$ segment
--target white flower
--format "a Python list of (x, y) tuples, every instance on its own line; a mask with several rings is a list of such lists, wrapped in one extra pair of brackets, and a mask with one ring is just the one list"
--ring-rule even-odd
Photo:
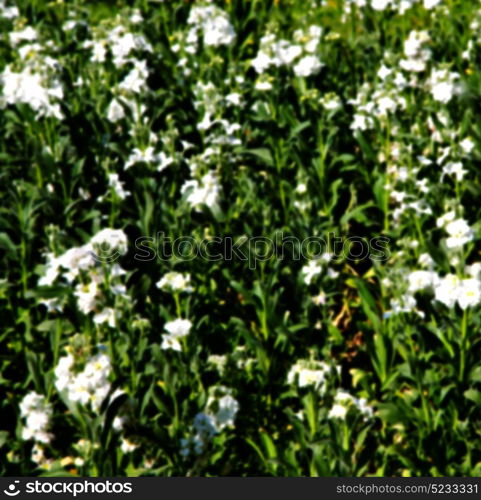
[(371, 6), (374, 10), (381, 11), (385, 10), (391, 3), (391, 0), (371, 0)]
[(319, 275), (322, 271), (322, 266), (319, 260), (310, 260), (308, 264), (302, 267), (301, 274), (303, 275), (305, 284), (310, 285), (314, 276)]
[[(226, 13), (215, 5), (207, 5), (205, 6), (194, 6), (191, 10), (188, 18), (187, 23), (194, 26), (195, 30), (203, 31), (203, 41), (206, 46), (212, 46), (216, 47), (222, 45), (231, 45), (235, 39), (236, 35)], [(191, 33), (194, 35), (195, 31)]]
[(87, 377), (82, 372), (72, 379), (71, 383), (68, 388), (68, 399), (73, 402), (82, 404), (83, 405), (87, 405), (91, 398), (91, 394), (89, 390), (89, 382)]
[(147, 85), (146, 81), (149, 75), (146, 61), (136, 61), (134, 67), (126, 76), (119, 86), (120, 89), (130, 92), (139, 93), (148, 86)]
[(434, 261), (431, 256), (427, 253), (424, 253), (420, 255), (418, 259), (418, 263), (423, 267), (428, 268), (432, 268), (434, 265)]
[(113, 420), (112, 422), (112, 426), (114, 430), (119, 431), (121, 431), (123, 428), (125, 424), (125, 417), (120, 416), (116, 416)]
[(120, 447), (122, 452), (125, 453), (129, 453), (135, 450), (138, 446), (139, 445), (135, 444), (128, 440), (124, 438), (122, 438), (121, 447)]
[(285, 40), (279, 40), (273, 47), (274, 58), (274, 62), (277, 66), (284, 65), (291, 65), (294, 60), (302, 54), (302, 49), (300, 46), (291, 44)]
[(309, 55), (304, 57), (295, 65), (293, 69), (296, 76), (303, 77), (307, 77), (315, 74), (319, 72), (323, 65), (320, 61), (316, 56)]
[(129, 19), (132, 24), (140, 24), (145, 20), (138, 9), (135, 9)]
[(38, 117), (47, 116), (59, 119), (63, 118), (60, 108), (53, 100), (62, 99), (63, 93), (61, 86), (58, 82), (52, 82), (50, 86), (46, 86), (43, 75), (34, 72), (28, 67), (19, 73), (11, 71), (10, 66), (6, 66), (5, 70), (0, 75), (0, 84), (3, 85), (3, 94), (0, 98), (0, 109), (6, 106), (21, 103), (27, 104), (36, 112)]
[(107, 51), (107, 50), (103, 41), (96, 41), (91, 45), (92, 49), (92, 54), (90, 60), (93, 62), (100, 63), (104, 63), (106, 59)]
[(450, 308), (454, 307), (458, 297), (458, 293), (460, 282), (459, 278), (451, 273), (440, 279), (435, 289), (435, 299), (441, 302)]
[(241, 104), (241, 96), (239, 93), (235, 93), (235, 92), (227, 95), (225, 98), (227, 102), (228, 103), (235, 106), (240, 106)]
[(5, 5), (3, 0), (0, 3), (0, 17), (2, 17), (6, 19), (13, 19), (18, 17), (19, 15), (19, 11), (17, 7), (15, 6), (7, 6)]
[(214, 18), (205, 20), (203, 27), (204, 35), (204, 41), (205, 45), (210, 46), (231, 45), (235, 38), (236, 34), (232, 26), (227, 18), (223, 16), (218, 16)]
[(55, 377), (56, 378), (55, 385), (58, 391), (62, 391), (69, 385), (71, 377), (71, 370), (74, 363), (74, 359), (72, 355), (68, 354), (68, 355), (60, 358), (58, 363), (54, 371)]
[(331, 409), (328, 414), (328, 418), (339, 419), (344, 420), (346, 416), (347, 412), (347, 408), (345, 406), (338, 403), (335, 403)]
[(209, 355), (207, 361), (210, 364), (218, 371), (221, 376), (224, 372), (228, 360), (227, 356), (223, 355), (217, 355), (213, 354), (215, 355)]
[(440, 81), (442, 82), (435, 83), (432, 88), (432, 94), (434, 99), (443, 103), (448, 103), (451, 99), (454, 93), (455, 86), (451, 82), (445, 81)]
[(388, 68), (383, 64), (378, 71), (377, 74), (381, 80), (385, 81), (387, 77), (392, 74), (392, 70)]
[(119, 176), (118, 174), (114, 173), (109, 173), (108, 176), (108, 183), (109, 185), (120, 199), (124, 199), (131, 194), (130, 191), (125, 190), (124, 188), (124, 184), (120, 181)]
[(322, 97), (319, 102), (327, 111), (332, 111), (338, 109), (343, 106), (342, 105), (342, 101), (341, 100), (335, 93), (329, 92)]
[(387, 318), (394, 314), (405, 313), (409, 313), (415, 311), (416, 305), (417, 305), (416, 300), (410, 293), (406, 293), (399, 298), (401, 299), (391, 299), (390, 303), (391, 311), (386, 311), (383, 317)]
[(453, 175), (455, 176), (457, 181), (462, 181), (464, 176), (467, 172), (467, 171), (463, 169), (463, 164), (460, 162), (451, 162), (444, 165), (442, 172), (447, 175)]
[(418, 31), (412, 30), (407, 38), (404, 43), (404, 54), (409, 58), (413, 58), (419, 56), (422, 48), (423, 44), (429, 41), (429, 37), (426, 31)]
[(338, 390), (334, 399), (334, 404), (328, 415), (329, 418), (334, 418), (345, 419), (347, 413), (350, 407), (354, 407), (366, 418), (372, 417), (373, 413), (373, 409), (368, 405), (366, 399), (362, 398), (359, 399), (344, 391)]
[(93, 319), (94, 323), (98, 324), (102, 324), (107, 323), (110, 327), (114, 328), (115, 326), (115, 313), (114, 309), (110, 308), (104, 308), (101, 312), (94, 315)]
[(433, 69), (430, 77), (431, 91), (434, 100), (445, 104), (449, 102), (457, 91), (458, 87), (456, 82), (459, 78), (459, 74), (454, 72), (450, 72), (447, 70), (437, 70)]
[(57, 258), (57, 262), (58, 266), (68, 270), (64, 275), (68, 282), (72, 282), (78, 275), (81, 270), (86, 270), (93, 266), (95, 263), (94, 257), (92, 253), (93, 249), (90, 243), (79, 247), (74, 247), (68, 250)]
[(409, 284), (408, 289), (411, 292), (416, 292), (432, 286), (436, 281), (438, 277), (436, 273), (429, 271), (418, 270), (410, 273), (408, 279)]
[(296, 188), (296, 192), (301, 195), (306, 193), (307, 192), (307, 188), (306, 184), (302, 183), (300, 183)]
[(287, 382), (291, 384), (297, 381), (297, 384), (300, 388), (312, 386), (324, 393), (327, 374), (329, 373), (330, 369), (328, 365), (322, 362), (316, 361), (298, 360), (291, 368), (288, 373)]
[(157, 171), (161, 172), (162, 171), (174, 162), (174, 158), (171, 157), (166, 155), (166, 153), (162, 151), (158, 154), (157, 154), (155, 158), (157, 163)]
[(304, 387), (312, 385), (312, 386), (319, 387), (324, 383), (325, 378), (325, 374), (323, 371), (306, 369), (302, 369), (298, 375), (298, 383), (299, 387)]
[(355, 113), (353, 117), (353, 121), (349, 127), (353, 130), (361, 130), (363, 131), (373, 127), (373, 122), (371, 118), (363, 114), (357, 113)]
[(201, 206), (205, 205), (211, 208), (217, 206), (221, 190), (221, 186), (218, 178), (214, 171), (210, 171), (202, 177), (200, 181), (193, 179), (195, 180), (186, 181), (181, 189), (181, 194), (187, 193), (186, 201), (190, 204), (191, 207), (199, 211)]
[(147, 163), (153, 163), (155, 160), (155, 155), (153, 146), (149, 146), (142, 150), (138, 148), (134, 148), (128, 158), (126, 164), (125, 162), (124, 169), (126, 170), (136, 163), (144, 162)]
[(424, 7), (429, 10), (436, 6), (440, 4), (442, 0), (424, 0), (423, 3)]
[(191, 279), (190, 274), (184, 274), (176, 272), (168, 272), (157, 282), (156, 286), (161, 289), (166, 290), (170, 290), (174, 292), (190, 292), (193, 290), (190, 284)]
[(360, 398), (355, 400), (355, 403), (359, 411), (363, 414), (365, 418), (370, 418), (373, 416), (374, 412), (372, 407), (367, 404), (367, 400), (364, 398)]
[(469, 154), (471, 153), (475, 146), (475, 143), (469, 138), (467, 138), (462, 141), (459, 144), (464, 153)]
[(125, 113), (124, 109), (119, 100), (114, 98), (109, 105), (108, 109), (107, 110), (107, 119), (112, 122), (115, 123), (125, 117)]
[(182, 348), (181, 344), (178, 339), (179, 338), (172, 337), (174, 336), (164, 334), (162, 337), (161, 349), (168, 350), (166, 349), (171, 349), (176, 351), (181, 352)]
[(172, 336), (176, 338), (180, 338), (188, 335), (193, 324), (188, 320), (179, 318), (177, 319), (166, 323), (164, 327), (167, 332)]
[(118, 250), (120, 254), (125, 254), (127, 251), (127, 237), (123, 230), (117, 229), (105, 228), (92, 237), (90, 241), (90, 245), (98, 245), (102, 247), (106, 246), (113, 250)]
[(436, 222), (438, 228), (439, 227), (444, 227), (450, 222), (454, 220), (456, 215), (454, 211), (449, 211), (451, 212), (448, 212), (444, 215), (438, 218)]
[(219, 399), (217, 402), (218, 406), (218, 410), (215, 415), (216, 423), (216, 427), (218, 430), (222, 430), (227, 427), (233, 427), (234, 425), (235, 417), (239, 409), (239, 404), (237, 400), (228, 394)]
[(101, 344), (99, 353), (87, 359), (83, 370), (79, 372), (74, 371), (75, 360), (70, 354), (60, 359), (55, 371), (56, 380), (55, 383), (57, 390), (63, 394), (69, 401), (83, 405), (91, 405), (92, 409), (98, 410), (110, 391), (110, 384), (108, 380), (111, 372), (111, 363), (109, 357), (103, 351), (106, 349)]
[(38, 442), (49, 443), (52, 437), (47, 431), (52, 413), (52, 409), (51, 404), (47, 403), (45, 397), (35, 392), (31, 392), (26, 394), (20, 404), (20, 408), (21, 416), (26, 419), (25, 424), (22, 430), (22, 437), (24, 440), (28, 440), (32, 439)]
[(162, 336), (162, 340), (161, 349), (172, 349), (177, 351), (181, 351), (182, 347), (179, 339), (184, 337), (188, 335), (193, 324), (188, 320), (179, 318), (178, 319), (165, 323), (165, 328), (168, 333)]
[(251, 60), (251, 64), (254, 68), (257, 73), (261, 74), (265, 72), (265, 71), (273, 62), (272, 58), (269, 55), (262, 51), (259, 51), (255, 58)]
[(95, 310), (97, 303), (96, 298), (97, 300), (98, 289), (97, 284), (94, 280), (88, 284), (84, 284), (80, 283), (75, 287), (74, 295), (77, 299), (77, 304), (78, 308), (83, 314), (87, 314)]
[(461, 247), (468, 242), (473, 240), (473, 232), (472, 230), (464, 219), (457, 219), (448, 223), (445, 228), (449, 236), (446, 241), (447, 248), (457, 248)]
[(474, 278), (478, 278), (481, 273), (481, 263), (477, 262), (478, 263), (473, 263), (472, 265), (466, 266), (465, 271), (468, 275)]
[(479, 304), (481, 300), (481, 285), (480, 281), (476, 278), (468, 278), (461, 281), (458, 291), (458, 298), (457, 298), (459, 306), (464, 310), (469, 307), (475, 306)]
[(37, 39), (38, 35), (36, 30), (30, 26), (26, 26), (23, 30), (19, 31), (13, 31), (8, 34), (9, 39), (11, 45), (15, 46), (19, 44), (20, 42), (25, 41), (33, 41)]
[(314, 25), (311, 25), (308, 30), (307, 34), (302, 37), (302, 40), (308, 39), (304, 44), (304, 48), (307, 52), (311, 53), (315, 52), (320, 41), (322, 33), (322, 27)]
[(264, 91), (272, 90), (273, 86), (272, 85), (269, 81), (265, 80), (257, 80), (255, 85), (255, 89), (257, 90)]

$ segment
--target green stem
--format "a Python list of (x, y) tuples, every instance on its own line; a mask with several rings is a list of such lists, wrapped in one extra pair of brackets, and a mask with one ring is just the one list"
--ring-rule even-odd
[(466, 352), (468, 348), (469, 350), (469, 345), (467, 345), (467, 328), (468, 312), (466, 308), (463, 312), (463, 315), (461, 325), (461, 334), (460, 355), (460, 359), (459, 378), (462, 383), (465, 374), (466, 356)]

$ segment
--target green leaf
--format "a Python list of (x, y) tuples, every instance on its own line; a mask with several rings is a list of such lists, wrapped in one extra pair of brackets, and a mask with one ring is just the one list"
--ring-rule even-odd
[(247, 154), (253, 155), (260, 159), (266, 164), (271, 167), (274, 166), (274, 163), (272, 155), (269, 149), (265, 148), (259, 148), (255, 149), (250, 149), (245, 151), (246, 155)]
[(464, 392), (464, 396), (469, 400), (475, 403), (476, 405), (481, 406), (481, 392), (477, 390), (473, 389), (469, 389)]

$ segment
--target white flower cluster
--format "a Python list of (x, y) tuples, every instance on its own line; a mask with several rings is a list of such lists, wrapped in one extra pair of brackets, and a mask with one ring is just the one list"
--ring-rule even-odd
[(239, 403), (232, 395), (231, 389), (223, 386), (214, 386), (209, 389), (209, 396), (206, 405), (206, 411), (195, 416), (193, 426), (195, 434), (186, 438), (181, 439), (181, 450), (180, 452), (183, 457), (188, 457), (192, 451), (198, 456), (205, 450), (206, 446), (214, 436), (227, 428), (234, 428), (235, 418), (239, 409)]
[(474, 236), (474, 232), (465, 220), (460, 218), (456, 219), (456, 215), (454, 211), (450, 211), (441, 217), (437, 219), (437, 226), (444, 228), (449, 236), (446, 240), (446, 246), (450, 249), (454, 249), (462, 247), (467, 243), (473, 240)]
[(112, 55), (112, 59), (115, 66), (118, 68), (125, 66), (129, 62), (137, 63), (137, 59), (131, 55), (136, 51), (152, 52), (153, 48), (143, 35), (135, 34), (128, 31), (126, 27), (119, 25), (110, 31), (106, 37), (97, 36), (92, 40), (84, 41), (83, 48), (92, 50), (91, 61), (97, 63), (105, 63), (109, 50)]
[(367, 400), (364, 398), (356, 398), (349, 393), (341, 390), (338, 390), (334, 398), (334, 403), (328, 414), (329, 418), (345, 420), (347, 414), (351, 408), (355, 408), (365, 419), (372, 418), (373, 414), (373, 409), (367, 404)]
[(93, 410), (98, 411), (102, 403), (110, 392), (111, 386), (109, 380), (111, 372), (111, 363), (108, 355), (104, 353), (105, 347), (100, 345), (98, 354), (94, 355), (87, 360), (82, 371), (76, 371), (76, 361), (73, 355), (69, 353), (65, 356), (61, 357), (54, 371), (56, 379), (55, 384), (57, 390), (61, 393), (72, 403), (77, 403), (85, 406), (90, 405)]
[(420, 31), (412, 30), (404, 43), (404, 51), (405, 59), (402, 59), (399, 63), (402, 69), (408, 72), (413, 72), (418, 73), (424, 71), (427, 63), (431, 57), (431, 51), (426, 46), (430, 41), (430, 37), (426, 31)]
[(352, 5), (356, 5), (358, 7), (363, 7), (370, 6), (373, 10), (381, 12), (390, 9), (402, 15), (409, 9), (415, 5), (421, 3), (425, 9), (430, 10), (441, 4), (442, 0), (348, 0), (345, 4), (347, 10), (350, 10)]
[(294, 43), (284, 39), (276, 39), (275, 35), (271, 33), (267, 34), (261, 38), (258, 53), (251, 63), (258, 74), (263, 74), (271, 67), (292, 66), (296, 76), (303, 77), (307, 77), (315, 74), (319, 72), (323, 65), (315, 53), (321, 38), (322, 30), (319, 26), (313, 25), (305, 30), (296, 30), (294, 33)]
[(382, 120), (399, 110), (403, 111), (407, 109), (407, 101), (402, 91), (411, 88), (421, 88), (429, 91), (435, 101), (445, 104), (461, 91), (458, 82), (460, 77), (458, 73), (449, 71), (445, 68), (437, 69), (432, 67), (430, 75), (426, 76), (421, 75), (427, 70), (427, 65), (431, 58), (431, 52), (427, 46), (430, 41), (429, 34), (425, 31), (412, 30), (404, 42), (404, 57), (399, 60), (397, 66), (392, 64), (394, 55), (390, 53), (386, 54), (385, 59), (377, 73), (378, 79), (375, 85), (365, 82), (359, 89), (356, 98), (348, 101), (353, 107), (355, 111), (351, 128), (355, 130), (365, 130), (374, 128), (375, 118)]
[(355, 99), (351, 99), (347, 102), (354, 107), (355, 111), (350, 129), (357, 130), (363, 130), (372, 129), (375, 123), (373, 117), (381, 120), (387, 118), (389, 113), (393, 114), (398, 110), (404, 110), (406, 107), (406, 100), (402, 95), (400, 91), (407, 87), (408, 82), (400, 70), (396, 71), (387, 67), (383, 64), (377, 72), (378, 80), (377, 85), (373, 87), (368, 83), (364, 83), (360, 88)]
[[(226, 162), (230, 161), (231, 153), (224, 146), (240, 146), (241, 142), (238, 136), (241, 127), (240, 123), (230, 121), (221, 117), (229, 106), (241, 106), (241, 97), (239, 93), (232, 92), (226, 96), (221, 94), (215, 85), (210, 82), (206, 83), (198, 82), (194, 88), (194, 106), (197, 110), (201, 118), (197, 125), (198, 130), (203, 133), (209, 132), (204, 138), (205, 150), (200, 154), (191, 156), (187, 161), (193, 178), (185, 181), (181, 188), (181, 194), (185, 195), (185, 200), (193, 209), (200, 211), (204, 205), (212, 209), (218, 209), (222, 188), (217, 168), (221, 161)], [(242, 83), (244, 79), (235, 79), (238, 84)], [(216, 171), (210, 167), (215, 165)]]
[[(424, 167), (432, 168), (433, 162), (442, 167), (442, 171), (439, 181), (443, 182), (447, 176), (454, 178), (459, 182), (464, 179), (468, 172), (464, 167), (463, 161), (471, 158), (475, 145), (471, 138), (467, 137), (461, 139), (457, 130), (446, 112), (441, 111), (436, 114), (436, 123), (430, 116), (427, 121), (427, 125), (431, 133), (432, 140), (437, 143), (436, 148), (437, 155), (435, 161), (419, 154), (414, 160), (409, 148), (393, 141), (391, 148), (391, 157), (385, 158), (388, 163), (387, 168), (389, 180), (384, 187), (389, 191), (390, 199), (397, 206), (389, 212), (395, 225), (399, 224), (404, 214), (414, 211), (418, 215), (433, 215), (433, 210), (428, 204), (428, 194), (432, 189), (428, 178), (419, 178)], [(471, 235), (464, 223), (457, 221), (449, 227), (450, 238), (447, 246), (453, 248), (457, 245), (464, 244), (456, 235), (461, 229), (468, 241)], [(437, 220), (438, 227), (443, 227), (454, 221), (454, 212), (450, 212)], [(418, 166), (407, 167), (400, 162), (402, 157), (406, 163), (413, 163)]]
[(450, 71), (446, 69), (433, 69), (428, 83), (430, 87), (433, 98), (436, 101), (446, 104), (451, 101), (452, 97), (460, 92), (459, 84), (457, 83), (460, 77), (459, 73)]
[[(220, 93), (217, 87), (210, 82), (197, 82), (194, 87), (194, 106), (200, 115), (200, 120), (197, 124), (197, 128), (204, 136), (203, 141), (205, 148), (201, 154), (193, 155), (186, 160), (193, 178), (185, 181), (181, 188), (181, 194), (185, 194), (185, 200), (193, 209), (200, 211), (204, 205), (212, 209), (218, 209), (222, 188), (218, 172), (218, 168), (220, 164), (231, 161), (233, 154), (226, 146), (238, 146), (242, 144), (239, 135), (241, 124), (223, 118), (224, 114), (228, 112), (229, 108), (242, 106), (241, 94), (237, 92), (231, 92), (226, 95)], [(235, 85), (241, 85), (244, 81), (242, 77), (235, 77)], [(192, 145), (184, 142), (184, 149), (191, 149)]]
[(43, 443), (49, 443), (53, 437), (48, 431), (49, 424), (52, 413), (52, 408), (50, 404), (46, 402), (45, 397), (34, 392), (30, 392), (25, 395), (20, 404), (20, 408), (21, 416), (26, 420), (22, 430), (22, 438), (25, 440), (32, 440)]
[(222, 189), (217, 175), (214, 171), (210, 171), (199, 180), (193, 179), (185, 182), (181, 189), (181, 194), (186, 194), (186, 202), (195, 210), (200, 211), (202, 206), (205, 205), (210, 208), (214, 208), (218, 206), (220, 194)]
[[(127, 253), (127, 237), (122, 230), (106, 228), (97, 233), (87, 244), (69, 249), (63, 254), (57, 257), (52, 254), (47, 254), (48, 260), (45, 273), (38, 282), (39, 286), (50, 286), (60, 277), (64, 279), (70, 284), (77, 280), (74, 292), (79, 310), (85, 314), (98, 311), (93, 320), (98, 324), (107, 322), (111, 328), (115, 326), (114, 310), (103, 306), (103, 297), (100, 285), (107, 279), (99, 262), (112, 263), (118, 256)], [(125, 285), (118, 283), (113, 283), (116, 279), (124, 275), (125, 271), (117, 264), (112, 264), (109, 271), (109, 278), (112, 282), (109, 289), (116, 295), (125, 295)], [(45, 299), (43, 302), (49, 310), (61, 310), (62, 306), (58, 299)]]
[(302, 388), (311, 386), (318, 390), (321, 394), (324, 393), (327, 387), (328, 377), (332, 370), (330, 366), (324, 362), (312, 360), (308, 360), (300, 359), (291, 368), (288, 373), (287, 380), (288, 384), (292, 384), (296, 383), (298, 387)]
[(190, 274), (184, 274), (177, 272), (168, 272), (157, 282), (156, 286), (160, 289), (170, 291), (175, 293), (180, 292), (187, 292), (189, 293), (193, 291), (191, 284), (191, 278)]
[(443, 303), (448, 307), (453, 307), (456, 301), (463, 311), (469, 307), (473, 307), (477, 305), (481, 302), (481, 283), (479, 276), (461, 279), (452, 274), (448, 274), (432, 285), (435, 286), (435, 299)]
[[(194, 106), (202, 117), (201, 121), (197, 125), (198, 130), (203, 132), (209, 130), (215, 125), (220, 125), (220, 131), (216, 130), (204, 139), (207, 145), (216, 147), (224, 145), (238, 146), (242, 143), (235, 135), (241, 128), (240, 123), (232, 123), (225, 119), (221, 118), (223, 111), (230, 105), (241, 106), (240, 95), (236, 93), (232, 93), (225, 96), (219, 92), (218, 88), (211, 82), (205, 83), (201, 82), (197, 82), (194, 88)], [(242, 83), (244, 79), (238, 80), (237, 83)]]
[(161, 172), (162, 171), (173, 162), (172, 158), (166, 156), (165, 152), (155, 153), (153, 146), (149, 146), (144, 149), (134, 148), (134, 149), (129, 156), (124, 166), (124, 170), (128, 169), (132, 166), (138, 163), (144, 163), (151, 164), (155, 165), (157, 171)]
[(182, 346), (180, 340), (188, 335), (193, 324), (187, 319), (178, 318), (174, 320), (166, 323), (164, 327), (167, 333), (162, 335), (162, 340), (161, 349), (172, 349), (179, 352), (182, 350)]
[(18, 51), (18, 58), (21, 62), (21, 68), (14, 70), (14, 64), (7, 64), (0, 75), (0, 109), (4, 109), (7, 105), (28, 104), (36, 113), (38, 118), (45, 117), (54, 117), (60, 120), (64, 118), (59, 103), (63, 98), (64, 93), (57, 74), (59, 65), (58, 61), (49, 56), (42, 53), (48, 46), (43, 47), (37, 42), (39, 33), (33, 28), (28, 26), (20, 31), (10, 31), (9, 36), (10, 45)]
[(187, 40), (191, 48), (190, 51), (195, 53), (198, 43), (199, 35), (203, 35), (203, 42), (205, 46), (217, 47), (223, 45), (230, 45), (235, 41), (236, 34), (230, 22), (227, 14), (220, 8), (212, 4), (193, 6), (188, 17), (187, 23), (191, 28), (188, 34)]
[(462, 279), (452, 273), (442, 277), (433, 271), (417, 270), (410, 273), (408, 277), (408, 281), (409, 285), (408, 289), (410, 293), (428, 289), (434, 289), (435, 299), (443, 303), (448, 307), (452, 307), (457, 303), (463, 310), (469, 307), (477, 306), (481, 300), (481, 283), (479, 276), (481, 269), (481, 265), (475, 264), (471, 266), (467, 266), (466, 271), (470, 277)]
[[(465, 277), (460, 277), (451, 273), (441, 276), (431, 269), (426, 270), (424, 269), (411, 271), (407, 277), (407, 292), (399, 299), (391, 299), (391, 311), (385, 314), (388, 317), (393, 314), (416, 311), (422, 318), (423, 312), (416, 310), (417, 303), (414, 294), (423, 291), (430, 291), (434, 293), (434, 299), (452, 309), (457, 303), (461, 309), (465, 310), (470, 307), (475, 307), (481, 303), (481, 282), (480, 278), (481, 270), (481, 263), (476, 263), (465, 267)], [(429, 256), (422, 255), (420, 259), (420, 263), (425, 263), (431, 268), (433, 264)]]
[(18, 17), (19, 16), (19, 12), (18, 7), (14, 6), (7, 6), (4, 0), (0, 0), (0, 18), (7, 19), (14, 19)]

